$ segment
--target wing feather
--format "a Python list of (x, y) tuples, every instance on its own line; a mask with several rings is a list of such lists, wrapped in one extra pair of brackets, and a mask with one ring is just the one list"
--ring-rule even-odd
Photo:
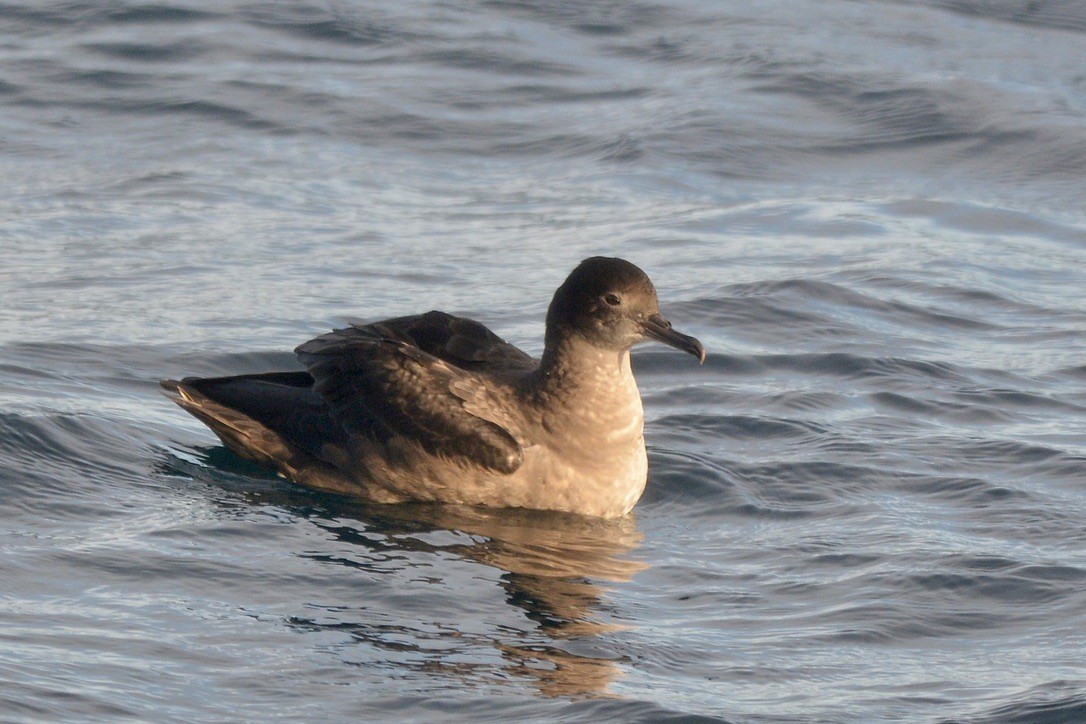
[(469, 318), (459, 317), (435, 310), (424, 314), (401, 317), (368, 324), (352, 323), (352, 328), (379, 338), (403, 341), (431, 355), (465, 370), (496, 373), (526, 371), (538, 366), (538, 362), (523, 351), (503, 340), (482, 324)]
[[(330, 406), (333, 414), (348, 432), (387, 441), (396, 436), (410, 436), (432, 454), (463, 458), (486, 468), (510, 474), (521, 465), (524, 453), (515, 433), (515, 422), (480, 374), (454, 364), (457, 354), (446, 349), (458, 333), (432, 334), (425, 350), (411, 335), (413, 319), (417, 332), (419, 319), (440, 313), (339, 329), (297, 347), (296, 353), (315, 380), (314, 388)], [(518, 353), (498, 352), (522, 363), (530, 358), (474, 322), (502, 345)], [(482, 336), (483, 343), (466, 346), (460, 341), (460, 353), (470, 354), (496, 345)], [(441, 332), (434, 319), (423, 325), (426, 330)], [(442, 351), (447, 360), (433, 354)]]

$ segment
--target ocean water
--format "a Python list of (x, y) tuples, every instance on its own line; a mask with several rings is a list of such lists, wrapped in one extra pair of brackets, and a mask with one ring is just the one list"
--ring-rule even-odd
[[(1086, 6), (1072, 1), (697, 2), (275, 2), (14, 0), (0, 6), (0, 721), (45, 721), (778, 721), (1086, 722)], [(645, 401), (651, 480), (632, 517), (612, 523), (539, 513), (369, 504), (307, 491), (232, 457), (203, 426), (158, 394), (158, 378), (262, 371), (293, 365), (292, 347), (350, 318), (372, 319), (436, 308), (473, 316), (535, 355), (541, 350), (543, 316), (553, 290), (580, 259), (595, 254), (625, 256), (651, 273), (669, 318), (710, 350), (705, 366), (660, 345), (636, 349), (633, 361)]]

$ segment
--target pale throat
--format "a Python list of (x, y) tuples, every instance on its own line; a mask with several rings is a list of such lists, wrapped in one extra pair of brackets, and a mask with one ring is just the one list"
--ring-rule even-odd
[(641, 399), (632, 371), (629, 350), (618, 351), (600, 348), (579, 340), (564, 340), (563, 349), (555, 350), (557, 354), (545, 356), (538, 394), (551, 399), (552, 410), (560, 415), (550, 415), (550, 423), (578, 428), (597, 443), (612, 444), (626, 444), (640, 440), (643, 428), (643, 411)]

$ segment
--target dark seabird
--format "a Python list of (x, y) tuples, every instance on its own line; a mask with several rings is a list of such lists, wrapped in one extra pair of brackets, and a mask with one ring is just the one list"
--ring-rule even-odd
[(334, 330), (301, 345), (294, 351), (307, 370), (162, 381), (172, 400), (209, 426), (229, 449), (304, 485), (386, 503), (417, 501), (553, 510), (605, 517), (625, 516), (641, 496), (647, 479), (642, 402), (630, 366), (630, 347), (651, 338), (705, 360), (705, 352), (698, 339), (676, 332), (659, 310), (656, 291), (645, 272), (623, 259), (595, 257), (583, 261), (557, 290), (547, 312), (544, 352), (539, 362), (473, 320), (436, 311)]

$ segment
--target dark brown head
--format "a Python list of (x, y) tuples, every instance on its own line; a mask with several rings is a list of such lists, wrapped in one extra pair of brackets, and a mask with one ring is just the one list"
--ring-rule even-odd
[(698, 357), (703, 363), (706, 353), (699, 341), (672, 329), (670, 322), (660, 314), (656, 291), (647, 275), (632, 263), (619, 258), (592, 257), (580, 263), (556, 292), (548, 310), (546, 343), (549, 348), (565, 335), (575, 334), (600, 348), (625, 351), (638, 342), (652, 338)]

